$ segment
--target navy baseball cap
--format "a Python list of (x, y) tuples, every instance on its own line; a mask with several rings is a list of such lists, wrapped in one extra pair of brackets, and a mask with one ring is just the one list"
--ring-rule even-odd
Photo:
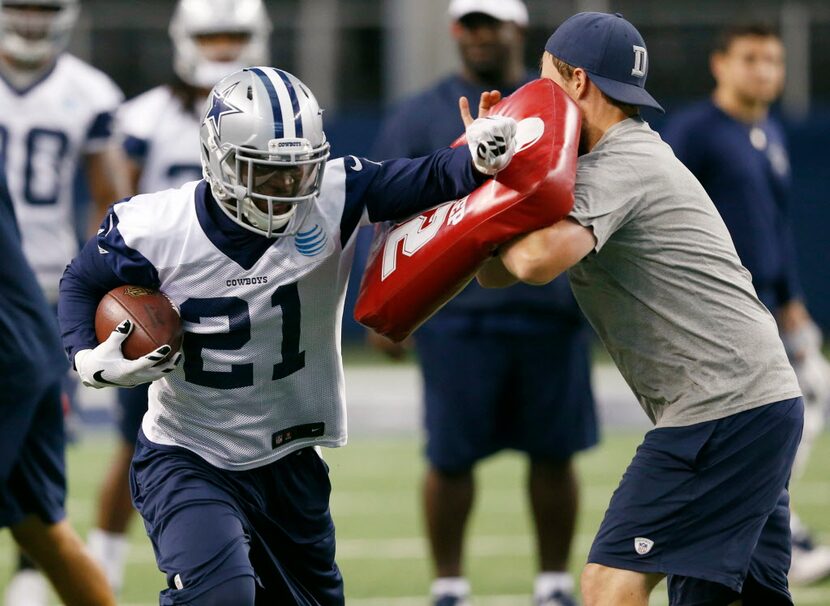
[(545, 50), (555, 57), (575, 67), (581, 68), (588, 73), (591, 80), (601, 91), (614, 100), (631, 105), (651, 107), (664, 113), (663, 107), (645, 90), (648, 67), (648, 55), (644, 40), (636, 28), (619, 13), (613, 14), (594, 12), (583, 12), (572, 16), (562, 23), (548, 39)]

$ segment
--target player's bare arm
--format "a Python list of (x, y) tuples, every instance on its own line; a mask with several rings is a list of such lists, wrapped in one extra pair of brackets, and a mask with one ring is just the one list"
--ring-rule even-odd
[(89, 217), (89, 233), (94, 234), (97, 230), (104, 215), (111, 204), (131, 195), (134, 191), (131, 187), (125, 154), (118, 146), (110, 145), (103, 149), (86, 155), (86, 170), (91, 196), (94, 203), (94, 208)]
[(128, 158), (126, 161), (127, 178), (130, 189), (134, 192), (139, 192), (140, 181), (143, 173), (143, 167), (137, 162)]
[(583, 226), (571, 218), (567, 218), (546, 228), (529, 233), (510, 242), (502, 247), (497, 257), (487, 263), (477, 275), (477, 279), (482, 286), (492, 288), (508, 286), (517, 280), (530, 284), (539, 285), (548, 283), (585, 257), (596, 246), (596, 239), (591, 229)]

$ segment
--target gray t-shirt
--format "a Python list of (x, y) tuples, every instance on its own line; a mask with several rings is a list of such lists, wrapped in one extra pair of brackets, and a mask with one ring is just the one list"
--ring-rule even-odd
[(577, 300), (649, 417), (658, 427), (681, 426), (717, 419), (773, 402), (799, 396), (801, 392), (782, 345), (774, 319), (757, 297), (749, 273), (741, 264), (725, 224), (704, 189), (648, 124), (639, 119), (627, 119), (610, 128), (590, 153), (579, 158), (575, 189), (575, 204), (570, 216), (581, 224), (592, 229), (597, 241), (594, 250), (567, 272)]

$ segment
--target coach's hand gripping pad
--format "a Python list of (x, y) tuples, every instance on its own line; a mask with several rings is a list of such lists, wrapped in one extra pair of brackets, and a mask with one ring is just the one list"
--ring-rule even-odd
[[(377, 225), (355, 308), (355, 320), (396, 341), (402, 340), (467, 285), (481, 265), (499, 245), (517, 236), (552, 224), (564, 218), (572, 208), (580, 125), (579, 111), (569, 97), (550, 80), (540, 79), (527, 84), (495, 106), (491, 113), (513, 117), (518, 123), (516, 152), (509, 166), (465, 198), (448, 202), (401, 223)], [(463, 135), (452, 146), (467, 145)]]

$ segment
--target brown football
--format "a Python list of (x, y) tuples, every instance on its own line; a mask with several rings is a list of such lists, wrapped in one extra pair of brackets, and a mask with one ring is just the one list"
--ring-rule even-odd
[(138, 286), (124, 285), (110, 291), (100, 300), (95, 317), (95, 332), (99, 342), (106, 340), (114, 329), (125, 319), (130, 319), (134, 325), (133, 331), (122, 345), (122, 351), (125, 358), (133, 360), (148, 354), (164, 344), (170, 345), (172, 350), (168, 358), (178, 351), (181, 345), (183, 332), (181, 318), (177, 307), (160, 291)]

